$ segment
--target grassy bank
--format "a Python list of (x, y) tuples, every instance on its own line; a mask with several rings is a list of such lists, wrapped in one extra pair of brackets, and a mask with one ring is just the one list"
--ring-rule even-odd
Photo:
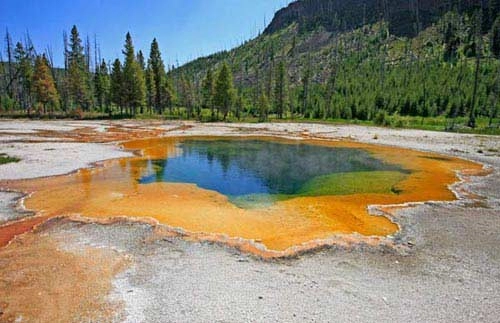
[(21, 161), (20, 160), (20, 159), (16, 157), (12, 157), (7, 155), (3, 153), (0, 153), (0, 165), (17, 162)]

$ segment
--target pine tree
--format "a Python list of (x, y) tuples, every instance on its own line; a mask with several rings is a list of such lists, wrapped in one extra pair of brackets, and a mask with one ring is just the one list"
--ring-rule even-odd
[(135, 115), (138, 108), (143, 106), (145, 101), (145, 84), (143, 74), (140, 66), (136, 59), (132, 39), (130, 33), (127, 33), (126, 40), (123, 53), (125, 57), (123, 68), (122, 81), (122, 87), (124, 99), (124, 105), (128, 108), (131, 115)]
[(103, 112), (106, 108), (109, 113), (109, 103), (110, 81), (108, 72), (108, 68), (105, 60), (102, 60), (101, 64), (96, 66), (96, 71), (94, 75), (94, 84), (96, 100), (97, 104)]
[(491, 35), (490, 49), (492, 54), (495, 58), (500, 59), (500, 17), (498, 17), (495, 21), (492, 28)]
[(145, 72), (146, 97), (146, 103), (150, 113), (152, 113), (152, 109), (155, 103), (155, 97), (156, 89), (154, 80), (154, 76), (150, 60), (148, 60), (148, 63)]
[(19, 96), (23, 107), (28, 110), (32, 102), (32, 88), (33, 70), (32, 61), (29, 52), (25, 50), (24, 46), (18, 41), (14, 53), (14, 58), (16, 65), (17, 69), (16, 73), (18, 76), (21, 87), (21, 92)]
[(101, 75), (103, 79), (102, 83), (103, 87), (104, 99), (104, 105), (110, 116), (111, 116), (112, 111), (111, 106), (111, 82), (108, 64), (106, 63), (104, 59), (103, 58), (100, 69), (101, 71)]
[(301, 106), (302, 110), (301, 113), (304, 117), (308, 108), (309, 100), (309, 86), (311, 75), (311, 69), (309, 63), (308, 63), (303, 73), (302, 80), (302, 90), (300, 94), (300, 98), (302, 102)]
[(275, 110), (277, 117), (281, 119), (285, 110), (287, 102), (286, 103), (287, 97), (287, 75), (284, 62), (281, 61), (276, 72), (276, 78), (274, 95), (275, 105)]
[(273, 92), (274, 76), (274, 61), (271, 61), (271, 62), (268, 68), (266, 77), (265, 81), (265, 85), (266, 95), (268, 99), (272, 101)]
[(90, 92), (88, 78), (88, 67), (86, 64), (86, 59), (84, 53), (84, 48), (76, 26), (72, 27), (70, 39), (70, 50), (68, 54), (68, 84), (70, 97), (73, 104), (78, 108), (82, 108), (88, 110), (90, 106)]
[(155, 108), (157, 112), (161, 114), (166, 98), (163, 96), (167, 94), (165, 89), (166, 75), (165, 66), (161, 56), (161, 53), (156, 38), (151, 42), (150, 55), (148, 62), (149, 67), (150, 66), (151, 79), (150, 80), (151, 83), (149, 87), (150, 91), (153, 98)]
[(259, 98), (259, 104), (258, 102), (259, 108), (259, 122), (264, 122), (267, 120), (269, 111), (269, 105), (270, 107), (269, 101), (265, 93), (264, 94), (263, 90)]
[(449, 61), (455, 59), (457, 50), (460, 42), (460, 40), (457, 34), (458, 32), (456, 25), (456, 14), (450, 13), (445, 16), (446, 26), (444, 32), (444, 60)]
[(216, 108), (222, 112), (223, 116), (223, 120), (226, 120), (228, 114), (230, 110), (234, 100), (234, 90), (233, 79), (232, 74), (226, 62), (224, 62), (218, 74), (215, 84), (214, 104)]
[(267, 55), (269, 60), (269, 64), (267, 72), (267, 76), (265, 81), (266, 83), (266, 93), (268, 100), (272, 100), (273, 91), (274, 75), (275, 74), (274, 70), (275, 46), (274, 41), (271, 41), (270, 47), (269, 47)]
[(211, 109), (211, 116), (213, 119), (215, 114), (214, 111), (213, 99), (215, 90), (214, 89), (214, 82), (213, 77), (212, 70), (209, 68), (206, 73), (204, 80), (202, 82), (202, 104), (203, 108), (207, 109)]
[(143, 109), (145, 104), (147, 104), (146, 101), (147, 97), (146, 72), (146, 65), (144, 56), (141, 50), (139, 50), (137, 54), (136, 60), (140, 70), (140, 76), (142, 79), (142, 86), (144, 94), (143, 95), (144, 97), (143, 102), (140, 106), (140, 113), (143, 114)]
[(482, 40), (481, 27), (482, 25), (483, 11), (478, 9), (475, 14), (474, 25), (475, 32), (476, 54), (476, 58), (474, 82), (472, 97), (472, 101), (469, 115), (468, 126), (472, 128), (476, 128), (476, 109), (479, 83), (481, 62)]
[(37, 56), (35, 61), (35, 65), (33, 77), (33, 88), (36, 95), (37, 101), (42, 105), (44, 115), (47, 111), (47, 107), (52, 111), (58, 106), (59, 100), (59, 96), (55, 86), (55, 84), (50, 71), (46, 57), (44, 56)]
[(176, 92), (174, 88), (172, 77), (169, 73), (166, 78), (166, 80), (162, 86), (161, 91), (161, 96), (162, 100), (161, 102), (161, 106), (165, 106), (168, 107), (171, 116), (173, 112), (173, 108), (176, 103), (177, 97)]
[(239, 93), (237, 97), (237, 98), (235, 106), (235, 111), (234, 113), (236, 118), (239, 120), (241, 119), (241, 114), (245, 107), (245, 99), (243, 94), (241, 93)]
[(137, 55), (136, 59), (140, 69), (144, 72), (146, 68), (146, 65), (144, 55), (143, 56), (142, 50), (139, 50), (137, 54)]
[(100, 69), (100, 65), (96, 64), (96, 66), (93, 77), (95, 101), (100, 110), (102, 111), (102, 93), (101, 82)]
[(195, 103), (194, 96), (194, 92), (192, 84), (189, 78), (188, 78), (183, 74), (180, 79), (180, 95), (182, 100), (182, 104), (186, 109), (187, 120), (188, 119), (190, 119), (193, 115), (193, 108)]
[(325, 110), (324, 117), (325, 119), (333, 117), (339, 118), (340, 117), (340, 113), (338, 109), (335, 111), (332, 106), (334, 104), (333, 99), (335, 93), (336, 85), (337, 72), (336, 71), (336, 65), (332, 67), (332, 72), (331, 70), (330, 76), (327, 81), (325, 95)]
[(124, 107), (123, 98), (123, 85), (122, 76), (123, 72), (121, 63), (119, 59), (115, 59), (114, 64), (113, 62), (112, 69), (110, 79), (110, 92), (111, 102), (115, 104), (116, 106), (120, 108), (120, 113), (123, 114), (123, 105)]

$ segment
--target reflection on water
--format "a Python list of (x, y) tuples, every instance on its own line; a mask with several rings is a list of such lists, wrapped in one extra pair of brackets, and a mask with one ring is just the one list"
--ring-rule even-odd
[(193, 183), (202, 188), (212, 190), (228, 196), (238, 196), (254, 194), (279, 194), (294, 195), (300, 193), (305, 194), (303, 189), (308, 182), (322, 176), (339, 173), (386, 171), (405, 172), (401, 167), (385, 163), (375, 158), (368, 152), (363, 149), (319, 146), (303, 144), (286, 144), (277, 142), (254, 140), (219, 140), (215, 141), (193, 140), (187, 140), (180, 143), (181, 153), (173, 157), (159, 160), (149, 160), (146, 169), (146, 174), (138, 180), (142, 184), (162, 182)]
[[(201, 239), (207, 236), (224, 242), (224, 237), (257, 241), (273, 252), (294, 252), (298, 246), (313, 248), (318, 239), (330, 239), (333, 235), (355, 233), (365, 237), (384, 236), (396, 233), (399, 227), (386, 217), (370, 216), (367, 212), (368, 205), (392, 205), (405, 203), (457, 199), (448, 187), (457, 180), (456, 171), (465, 170), (470, 174), (482, 170), (481, 166), (463, 160), (410, 150), (348, 142), (294, 141), (276, 138), (198, 138), (157, 138), (124, 142), (124, 148), (136, 151), (138, 156), (104, 162), (102, 167), (84, 170), (68, 175), (4, 183), (6, 188), (29, 193), (24, 202), (27, 209), (37, 211), (42, 219), (59, 216), (75, 215), (93, 218), (133, 217), (151, 219), (174, 228), (180, 228)], [(2, 235), (11, 237), (30, 228), (17, 226), (0, 230), (0, 245)], [(264, 254), (249, 244), (244, 247), (258, 254)]]

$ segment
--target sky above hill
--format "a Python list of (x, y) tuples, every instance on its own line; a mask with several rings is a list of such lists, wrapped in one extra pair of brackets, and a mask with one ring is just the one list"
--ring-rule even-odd
[[(109, 60), (122, 56), (121, 52), (127, 31), (131, 32), (136, 50), (141, 49), (148, 56), (151, 41), (156, 36), (166, 64), (182, 64), (193, 59), (225, 49), (230, 49), (258, 35), (270, 21), (277, 10), (287, 5), (292, 0), (143, 0), (137, 1), (121, 0), (74, 0), (70, 1), (50, 0), (43, 1), (35, 0), (0, 0), (0, 24), (2, 41), (7, 28), (15, 42), (23, 39), (28, 31), (38, 51), (43, 51), (49, 47), (53, 53), (55, 64), (59, 66), (63, 65), (63, 30), (69, 32), (73, 24), (76, 24), (83, 39), (88, 35), (93, 46), (95, 35), (100, 46), (102, 57)], [(5, 44), (3, 40), (0, 46), (4, 58)]]

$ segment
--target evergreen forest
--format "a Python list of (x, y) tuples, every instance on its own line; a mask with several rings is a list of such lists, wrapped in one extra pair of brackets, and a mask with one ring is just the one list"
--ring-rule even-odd
[(64, 46), (64, 66), (55, 66), (52, 52), (34, 47), (29, 34), (17, 41), (6, 30), (0, 57), (0, 116), (7, 117), (53, 118), (153, 118), (198, 120), (203, 122), (222, 121), (230, 122), (303, 121), (371, 124), (396, 127), (499, 134), (500, 78), (500, 0), (477, 1), (359, 0), (299, 0), (280, 10), (266, 29), (254, 39), (246, 41), (236, 48), (200, 58), (181, 66), (166, 66), (164, 54), (153, 34), (149, 51), (136, 50), (131, 33), (126, 33), (121, 57), (102, 58), (97, 41), (81, 35), (76, 25), (62, 35)]

